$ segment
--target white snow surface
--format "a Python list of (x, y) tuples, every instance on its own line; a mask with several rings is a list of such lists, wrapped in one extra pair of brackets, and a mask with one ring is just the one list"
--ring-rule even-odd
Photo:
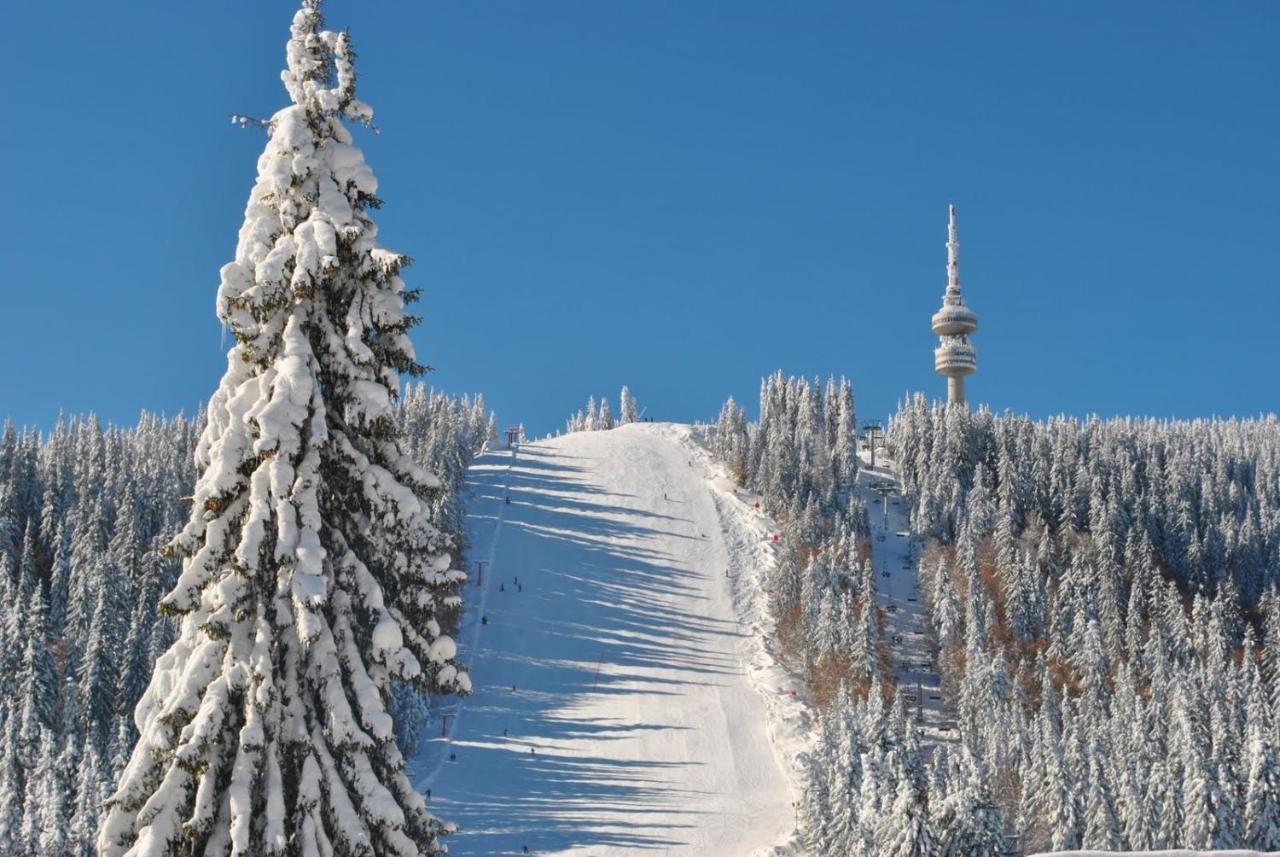
[[(919, 587), (917, 546), (910, 537), (906, 505), (901, 496), (894, 464), (878, 450), (874, 468), (864, 449), (861, 458), (859, 488), (868, 510), (873, 568), (877, 576), (877, 603), (884, 612), (884, 630), (900, 692), (919, 726), (922, 741), (926, 744), (953, 743), (957, 738), (952, 713), (945, 703), (928, 636), (929, 618)], [(879, 483), (893, 483), (886, 506), (884, 497), (871, 487)]]
[(639, 422), (607, 431), (581, 432), (484, 455), (472, 466), (468, 486), (470, 559), (488, 561), (482, 581), (466, 590), (468, 610), (459, 634), (461, 659), (469, 664), (476, 693), (451, 709), (447, 739), (440, 725), (411, 764), (411, 776), (422, 793), (431, 790), (431, 810), (460, 827), (447, 841), (452, 855), (521, 854), (625, 855), (647, 853), (722, 856), (796, 854), (794, 757), (804, 748), (811, 725), (807, 707), (791, 692), (796, 683), (771, 658), (764, 619), (761, 584), (772, 557), (770, 521), (740, 499), (694, 441), (689, 426)]

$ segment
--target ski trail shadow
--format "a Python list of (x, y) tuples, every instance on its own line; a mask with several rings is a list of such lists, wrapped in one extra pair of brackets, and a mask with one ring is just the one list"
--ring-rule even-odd
[(699, 762), (652, 761), (654, 746), (679, 747), (690, 726), (598, 715), (601, 699), (662, 698), (677, 707), (691, 686), (717, 685), (742, 671), (734, 653), (743, 634), (734, 622), (699, 613), (705, 578), (719, 570), (691, 567), (678, 546), (705, 544), (691, 520), (642, 507), (657, 498), (640, 498), (591, 483), (591, 462), (534, 444), (523, 446), (513, 462), (505, 453), (483, 457), (469, 478), (474, 520), (492, 520), (494, 508), (505, 507), (502, 537), (489, 576), (485, 625), (477, 652), (461, 650), (476, 686), (461, 726), (450, 744), (437, 731), (414, 760), (412, 770), (428, 770), (450, 752), (457, 757), (437, 777), (431, 810), (462, 827), (448, 842), (455, 855), (518, 854), (526, 844), (532, 853), (599, 848), (626, 852), (674, 849), (688, 843), (680, 833), (705, 828), (709, 820), (691, 805)]

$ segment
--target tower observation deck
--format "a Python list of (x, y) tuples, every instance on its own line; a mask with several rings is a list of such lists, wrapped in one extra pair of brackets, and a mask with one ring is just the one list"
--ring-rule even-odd
[(969, 341), (969, 336), (977, 331), (977, 315), (965, 304), (961, 291), (958, 269), (958, 244), (955, 206), (951, 204), (947, 240), (948, 257), (947, 272), (948, 278), (942, 306), (932, 317), (932, 331), (940, 337), (939, 345), (934, 349), (935, 371), (948, 378), (948, 403), (965, 403), (965, 378), (976, 371), (976, 351)]

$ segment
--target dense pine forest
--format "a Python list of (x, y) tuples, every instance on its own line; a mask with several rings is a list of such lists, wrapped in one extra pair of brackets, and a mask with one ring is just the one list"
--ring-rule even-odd
[(1280, 763), (1276, 740), (1276, 707), (1280, 691), (1280, 425), (1269, 419), (1181, 422), (1058, 419), (1042, 422), (955, 407), (930, 406), (918, 397), (901, 409), (891, 425), (890, 444), (911, 509), (913, 531), (924, 547), (920, 568), (943, 673), (956, 708), (964, 749), (986, 770), (1006, 821), (1033, 848), (1280, 848)]
[[(959, 737), (946, 741), (923, 733), (897, 691), (872, 574), (869, 515), (859, 495), (856, 418), (851, 384), (771, 376), (762, 383), (759, 421), (729, 400), (711, 441), (717, 460), (781, 522), (780, 559), (766, 583), (779, 653), (803, 679), (820, 712), (813, 748), (803, 759), (802, 834), (814, 854), (995, 855), (1014, 842), (1035, 849), (1280, 848), (1280, 759), (1276, 713), (1280, 700), (1280, 605), (1280, 426), (1275, 421), (1033, 420), (911, 400), (892, 419), (887, 441), (908, 509), (935, 656)], [(179, 564), (163, 550), (188, 513), (196, 444), (206, 419), (144, 415), (135, 428), (102, 427), (95, 418), (62, 419), (48, 435), (5, 427), (0, 444), (0, 648), (15, 691), (0, 698), (0, 850), (7, 854), (92, 853), (102, 811), (138, 737), (133, 712), (157, 658), (174, 640), (176, 623), (157, 608), (178, 577)], [(497, 430), (482, 401), (448, 397), (418, 385), (408, 387), (395, 412), (405, 451), (441, 478), (429, 495), (432, 522), (449, 537), (460, 567), (465, 470)], [(397, 682), (390, 703), (398, 745), (412, 755), (432, 699), (408, 682)], [(608, 409), (596, 406), (574, 426), (605, 428)], [(629, 392), (618, 421), (636, 418)]]
[[(1015, 837), (1027, 849), (1280, 848), (1280, 754), (1276, 738), (1280, 651), (1273, 628), (1280, 627), (1280, 426), (1274, 421), (1033, 420), (911, 400), (892, 420), (887, 442), (908, 506), (936, 657), (960, 738), (943, 742), (922, 735), (894, 686), (871, 569), (868, 512), (855, 489), (859, 473), (852, 386), (773, 376), (763, 382), (758, 422), (729, 400), (712, 439), (716, 458), (782, 522), (781, 558), (767, 584), (780, 650), (821, 709), (814, 746), (804, 759), (802, 831), (815, 854), (997, 854)], [(194, 477), (193, 452), (205, 418), (144, 416), (135, 428), (102, 427), (95, 418), (64, 419), (47, 435), (5, 427), (0, 444), (0, 648), (17, 691), (0, 698), (0, 847), (6, 854), (91, 853), (102, 810), (138, 736), (132, 713), (157, 657), (174, 641), (175, 623), (157, 609), (177, 577), (178, 563), (162, 550), (186, 516)], [(453, 399), (418, 385), (408, 387), (395, 412), (407, 452), (441, 477), (430, 497), (432, 520), (461, 550), (464, 472), (497, 428), (481, 400)], [(429, 713), (430, 696), (398, 682), (391, 703), (398, 743), (410, 755)]]
[(812, 747), (802, 758), (802, 794), (797, 810), (803, 842), (815, 854), (919, 857), (1002, 854), (1004, 825), (979, 758), (968, 752), (935, 751), (926, 746), (893, 682), (870, 554), (868, 510), (858, 493), (857, 421), (851, 384), (847, 381), (820, 383), (775, 374), (762, 382), (758, 422), (749, 422), (743, 409), (730, 399), (722, 410), (713, 441), (713, 453), (737, 482), (760, 495), (764, 509), (781, 523), (780, 554), (766, 587), (781, 660), (802, 679), (819, 715)]
[[(15, 683), (0, 699), (0, 854), (16, 855), (92, 854), (102, 809), (138, 737), (133, 714), (157, 658), (173, 642), (176, 622), (158, 611), (159, 602), (174, 586), (180, 564), (162, 550), (185, 521), (195, 478), (194, 450), (206, 417), (164, 418), (144, 413), (136, 427), (103, 427), (95, 417), (61, 419), (48, 435), (5, 425), (0, 445), (0, 667)], [(462, 550), (460, 485), (470, 462), (492, 435), (493, 419), (480, 399), (448, 397), (419, 384), (408, 386), (395, 414), (412, 459), (439, 475), (441, 485), (429, 495), (434, 523)], [(406, 684), (397, 685), (392, 708), (401, 749), (410, 754), (429, 705), (429, 697)]]
[(759, 422), (749, 424), (744, 411), (731, 398), (721, 411), (712, 449), (738, 483), (762, 495), (764, 510), (782, 522), (783, 555), (769, 582), (770, 609), (777, 621), (777, 635), (785, 653), (799, 663), (819, 704), (827, 703), (844, 680), (864, 684), (879, 672), (881, 636), (874, 611), (862, 611), (860, 606), (874, 588), (870, 566), (864, 562), (869, 531), (866, 506), (855, 491), (858, 475), (856, 415), (851, 384), (846, 380), (811, 381), (774, 374), (761, 384)]
[(772, 377), (763, 385), (759, 422), (749, 424), (731, 399), (717, 431), (717, 456), (744, 485), (762, 491), (768, 510), (783, 521), (783, 552), (771, 585), (771, 608), (784, 654), (805, 677), (820, 711), (818, 739), (806, 757), (801, 827), (809, 847), (822, 854), (997, 854), (1016, 841), (1026, 849), (1280, 848), (1280, 766), (1275, 733), (1280, 691), (1280, 595), (1280, 428), (1274, 420), (1197, 422), (1030, 420), (911, 400), (893, 419), (888, 443), (909, 509), (936, 656), (959, 732), (957, 742), (924, 740), (884, 668), (886, 649), (870, 571), (865, 510), (842, 498), (855, 448), (850, 419), (806, 382)]
[(869, 558), (867, 515), (850, 490), (854, 458), (852, 398), (807, 382), (776, 376), (765, 381), (755, 424), (731, 400), (722, 412), (715, 440), (716, 455), (740, 483), (762, 493), (767, 510), (783, 523), (782, 556), (768, 590), (781, 651), (821, 709), (815, 746), (806, 756), (800, 827), (809, 848), (821, 855), (995, 855), (1018, 842), (1025, 849), (1280, 848), (1280, 764), (1276, 736), (1280, 665), (1280, 628), (1280, 428), (1274, 419), (1191, 422), (1032, 420), (910, 400), (894, 417), (887, 441), (909, 509), (937, 665), (957, 724), (958, 741), (924, 736), (894, 687)]
[[(1012, 4), (993, 17), (959, 4), (737, 4), (355, 3), (291, 0), (283, 4), (9, 4), (9, 162), (0, 410), (0, 857), (437, 857), (479, 855), (871, 857), (1280, 857), (1280, 423), (1267, 369), (1279, 301), (1267, 241), (1280, 225), (1273, 189), (1280, 4)], [(1212, 419), (1085, 416), (1104, 414), (1256, 414)]]

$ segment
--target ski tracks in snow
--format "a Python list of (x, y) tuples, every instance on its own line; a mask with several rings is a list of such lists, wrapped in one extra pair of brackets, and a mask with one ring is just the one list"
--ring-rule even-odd
[(765, 544), (767, 523), (730, 505), (687, 427), (640, 423), (605, 432), (584, 432), (524, 446), (514, 461), (491, 453), (474, 464), (468, 483), (479, 494), (467, 516), (471, 542), (489, 547), (484, 586), (473, 587), (459, 638), (476, 692), (454, 711), (448, 737), (430, 736), (410, 767), (416, 785), (433, 789), (432, 810), (461, 827), (448, 843), (453, 855), (510, 854), (623, 855), (650, 853), (738, 857), (784, 853), (794, 828), (792, 752), (787, 740), (806, 731), (802, 704), (787, 693), (791, 682), (770, 667), (758, 590), (772, 558)]
[[(453, 738), (465, 707), (465, 698), (455, 698), (453, 702), (436, 710), (436, 716), (449, 718), (452, 727), (434, 749), (437, 757), (426, 772), (419, 771), (414, 784), (422, 794), (433, 788), (434, 783), (447, 762), (451, 751)], [(468, 652), (479, 651), (481, 631), (485, 626), (479, 618), (485, 616), (491, 576), (480, 581), (478, 603), (469, 604), (459, 631), (469, 631), (469, 640), (461, 647)], [(518, 453), (513, 449), (510, 460), (505, 469), (506, 478), (502, 487), (504, 493), (503, 498), (491, 497), (485, 499), (497, 506), (497, 511), (492, 516), (492, 529), (484, 561), (486, 569), (492, 569), (495, 561), (507, 504), (505, 500), (512, 466)], [(464, 591), (464, 601), (472, 590), (468, 587)], [(480, 517), (472, 512), (467, 517)]]
[[(780, 767), (786, 772), (793, 808), (800, 797), (801, 770), (799, 757), (812, 746), (814, 724), (813, 713), (801, 689), (803, 680), (783, 665), (775, 650), (774, 625), (767, 608), (767, 578), (779, 557), (772, 537), (780, 531), (775, 521), (754, 507), (755, 496), (734, 485), (705, 449), (695, 441), (690, 428), (673, 425), (672, 430), (706, 474), (707, 487), (712, 497), (730, 560), (727, 584), (739, 622), (745, 631), (738, 651), (748, 679), (765, 702), (770, 745)], [(792, 830), (782, 840), (757, 848), (752, 855), (799, 855), (805, 853), (793, 818)]]

